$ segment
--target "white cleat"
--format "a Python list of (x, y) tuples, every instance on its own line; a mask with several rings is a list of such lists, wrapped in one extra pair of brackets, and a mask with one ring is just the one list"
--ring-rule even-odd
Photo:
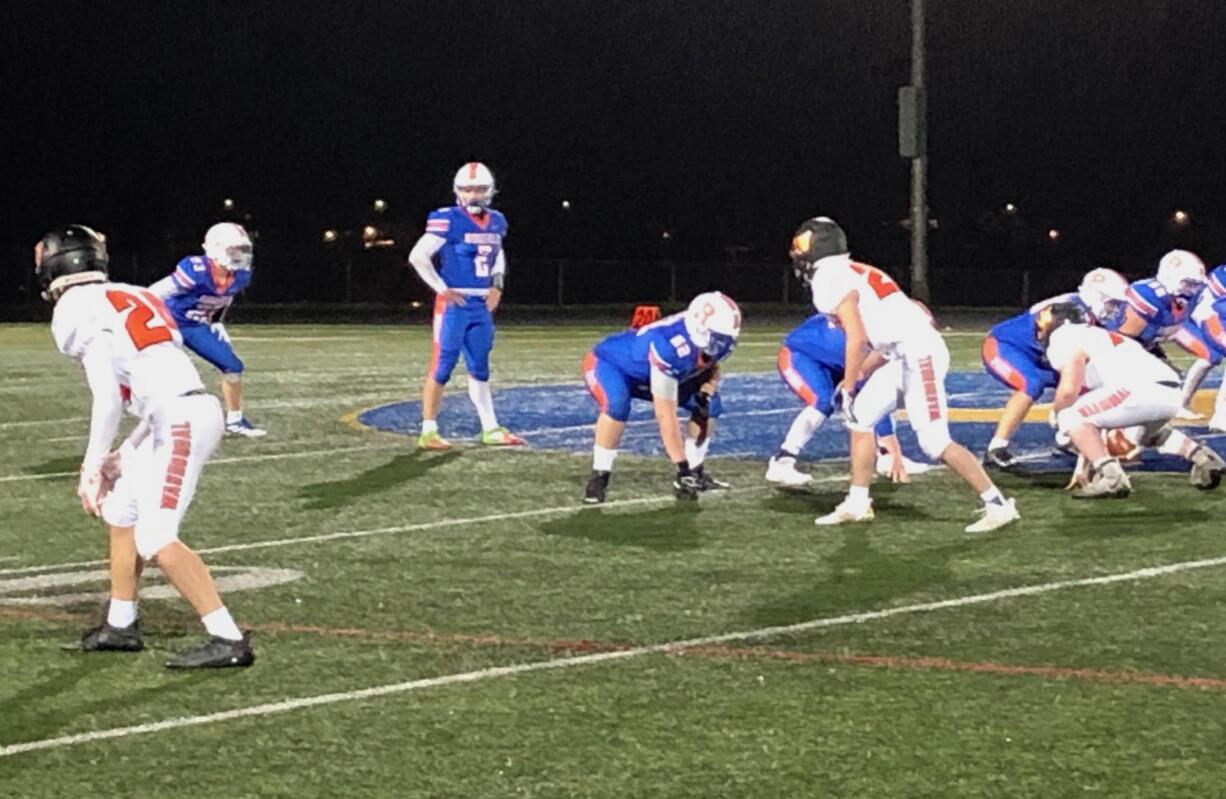
[(1226, 412), (1217, 411), (1208, 422), (1208, 426), (1211, 431), (1222, 432), (1226, 432)]
[(254, 426), (249, 420), (244, 417), (235, 422), (226, 423), (225, 430), (227, 434), (243, 437), (254, 438), (264, 437), (267, 434), (265, 430)]
[(1008, 498), (1004, 504), (988, 503), (978, 511), (983, 515), (980, 519), (964, 528), (966, 533), (987, 533), (1020, 519), (1020, 514), (1016, 509), (1014, 499)]
[(846, 499), (830, 513), (815, 519), (815, 526), (830, 526), (849, 523), (867, 522), (874, 520), (874, 513), (870, 502), (861, 508), (855, 507)]
[(765, 478), (767, 482), (788, 487), (801, 487), (811, 484), (814, 479), (811, 475), (798, 471), (795, 467), (795, 458), (788, 457), (780, 458), (773, 457), (769, 460)]
[(1205, 419), (1204, 415), (1192, 409), (1184, 407), (1179, 409), (1174, 418), (1179, 420), (1190, 421), (1197, 421)]

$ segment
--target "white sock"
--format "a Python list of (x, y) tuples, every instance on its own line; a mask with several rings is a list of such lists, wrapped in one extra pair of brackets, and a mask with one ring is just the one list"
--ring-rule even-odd
[(474, 405), (479, 416), (483, 431), (488, 431), (500, 427), (493, 408), (492, 393), (488, 381), (479, 381), (470, 377), (468, 381), (468, 392), (470, 399)]
[(710, 436), (706, 437), (701, 445), (697, 444), (695, 440), (686, 435), (684, 443), (684, 449), (687, 461), (691, 469), (695, 469), (702, 465), (705, 459), (711, 440)]
[(998, 488), (994, 485), (990, 485), (989, 488), (979, 494), (985, 505), (992, 504), (1005, 504), (1005, 498)]
[(795, 453), (801, 452), (827, 417), (814, 407), (810, 406), (804, 409), (794, 420), (780, 449)]
[(1222, 387), (1219, 388), (1215, 402), (1215, 414), (1226, 415), (1226, 370), (1224, 370), (1223, 383)]
[(137, 620), (137, 602), (133, 600), (124, 600), (111, 597), (109, 603), (107, 618), (107, 624), (113, 627), (128, 627)]
[(1193, 397), (1201, 385), (1214, 367), (1208, 360), (1198, 359), (1188, 370), (1185, 376), (1183, 388), (1182, 407), (1190, 407)]
[(613, 449), (602, 447), (598, 445), (593, 447), (593, 468), (595, 471), (612, 472), (614, 461), (618, 453), (618, 449)]
[(988, 446), (988, 450), (1002, 449), (1007, 448), (1010, 442), (1009, 439), (993, 436), (990, 441)]
[(853, 484), (849, 486), (847, 497), (847, 502), (853, 506), (861, 508), (871, 504), (871, 500), (868, 486), (858, 486)]
[(202, 617), (202, 622), (210, 635), (236, 641), (243, 637), (228, 609), (223, 606), (222, 607)]
[(438, 433), (438, 427), (437, 420), (423, 420), (421, 426), (421, 434)]
[(241, 409), (237, 410), (228, 410), (226, 414), (226, 420), (227, 424), (233, 424), (242, 421), (243, 415)]

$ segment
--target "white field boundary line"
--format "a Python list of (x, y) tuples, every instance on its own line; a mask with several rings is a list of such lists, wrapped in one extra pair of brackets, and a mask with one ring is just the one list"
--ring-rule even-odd
[(508, 665), (341, 692), (330, 693), (250, 706), (211, 714), (180, 717), (150, 723), (106, 729), (8, 745), (0, 748), (0, 758), (27, 752), (60, 748), (97, 741), (288, 712), (301, 709), (363, 700), (436, 687), (468, 683), (501, 677), (639, 658), (646, 655), (675, 653), (694, 648), (784, 636), (833, 627), (865, 623), (898, 616), (964, 607), (1020, 597), (1039, 595), (1066, 589), (1148, 579), (1180, 572), (1226, 565), (1226, 556), (1138, 569), (1130, 572), (1037, 584), (937, 601), (815, 619), (790, 625), (774, 626), (599, 653)]

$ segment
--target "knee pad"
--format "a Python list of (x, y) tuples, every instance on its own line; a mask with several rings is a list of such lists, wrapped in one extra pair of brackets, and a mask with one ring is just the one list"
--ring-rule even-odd
[(162, 525), (152, 524), (138, 520), (135, 527), (134, 536), (135, 544), (139, 555), (147, 561), (168, 545), (177, 540), (177, 534)]
[(949, 431), (948, 424), (942, 421), (929, 424), (922, 429), (916, 431), (917, 440), (924, 453), (932, 460), (939, 460), (944, 452), (953, 442)]

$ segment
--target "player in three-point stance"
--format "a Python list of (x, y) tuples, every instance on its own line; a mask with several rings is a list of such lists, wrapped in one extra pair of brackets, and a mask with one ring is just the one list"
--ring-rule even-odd
[(1052, 424), (1071, 439), (1080, 456), (1074, 481), (1082, 484), (1073, 492), (1076, 498), (1126, 497), (1131, 491), (1130, 479), (1117, 459), (1110, 454), (1103, 433), (1115, 429), (1135, 429), (1139, 445), (1184, 458), (1192, 463), (1190, 482), (1201, 489), (1213, 488), (1220, 484), (1226, 464), (1216, 453), (1168, 424), (1182, 406), (1179, 374), (1135, 340), (1121, 334), (1089, 325), (1083, 309), (1073, 304), (1055, 304), (1041, 311), (1036, 322), (1040, 340), (1045, 343), (1048, 361), (1060, 375), (1052, 409)]
[(815, 520), (818, 526), (867, 521), (874, 517), (869, 489), (873, 476), (876, 449), (873, 430), (878, 421), (898, 407), (900, 396), (920, 445), (928, 457), (941, 460), (967, 482), (983, 499), (982, 517), (965, 528), (968, 533), (989, 532), (1021, 518), (1012, 499), (1006, 499), (989, 478), (977, 458), (950, 437), (944, 380), (949, 366), (949, 351), (924, 309), (908, 298), (890, 277), (877, 268), (851, 260), (844, 231), (827, 216), (804, 221), (793, 237), (791, 253), (795, 268), (808, 275), (815, 309), (835, 316), (846, 333), (845, 376), (842, 390), (844, 414), (851, 438), (851, 483), (847, 498), (830, 513)]
[[(80, 362), (92, 395), (90, 431), (77, 492), (86, 512), (104, 518), (110, 529), (111, 596), (104, 624), (87, 631), (74, 647), (86, 651), (139, 651), (144, 647), (137, 617), (138, 558), (155, 559), (163, 574), (198, 613), (210, 638), (166, 663), (171, 668), (250, 666), (256, 656), (217, 592), (207, 566), (178, 537), (180, 523), (194, 495), (201, 470), (223, 436), (224, 420), (218, 399), (206, 393), (197, 371), (180, 348), (180, 332), (161, 300), (146, 288), (108, 282), (108, 257), (104, 237), (85, 226), (73, 225), (49, 232), (35, 247), (35, 270), (45, 298), (54, 304), (52, 331), (58, 350)], [(117, 451), (110, 452), (126, 402), (141, 421)]]
[(1008, 448), (1011, 440), (1033, 406), (1048, 388), (1054, 388), (1060, 378), (1045, 360), (1043, 343), (1037, 339), (1035, 321), (1041, 309), (1057, 303), (1071, 303), (1080, 305), (1094, 322), (1109, 329), (1117, 328), (1123, 319), (1128, 281), (1112, 269), (1096, 268), (1085, 275), (1077, 291), (1055, 296), (1032, 305), (1028, 310), (993, 326), (985, 338), (982, 348), (982, 358), (985, 368), (990, 375), (1013, 391), (1002, 412), (984, 457), (984, 465), (1008, 471), (1016, 466), (1016, 460)]
[(422, 394), (422, 424), (417, 446), (423, 449), (448, 450), (452, 446), (439, 432), (437, 420), (446, 386), (462, 352), (469, 372), (468, 392), (482, 425), (481, 443), (488, 446), (518, 446), (526, 442), (498, 424), (491, 395), (489, 358), (495, 335), (493, 316), (502, 299), (506, 270), (506, 258), (502, 243), (508, 229), (504, 215), (489, 206), (496, 191), (493, 173), (483, 163), (471, 162), (458, 169), (453, 182), (456, 204), (429, 213), (425, 232), (412, 249), (408, 259), (421, 278), (436, 294), (433, 319), (433, 350)]
[[(1226, 334), (1223, 330), (1223, 324), (1226, 319), (1226, 263), (1218, 266), (1207, 275), (1205, 288), (1184, 325), (1173, 335), (1172, 340), (1197, 357), (1197, 361), (1189, 368), (1184, 378), (1183, 395), (1183, 407), (1188, 409), (1197, 390), (1212, 370), (1226, 359)], [(1226, 379), (1217, 394), (1213, 414), (1209, 421), (1209, 429), (1220, 432), (1226, 432)]]
[(246, 437), (263, 437), (266, 431), (253, 425), (244, 415), (242, 409), (242, 377), (245, 366), (235, 353), (222, 319), (236, 296), (247, 288), (252, 277), (253, 245), (250, 234), (239, 224), (224, 222), (211, 226), (205, 234), (202, 255), (188, 256), (179, 261), (173, 273), (150, 286), (152, 292), (163, 299), (175, 320), (187, 348), (218, 369), (222, 376), (221, 388), (226, 410), (226, 433)]
[[(651, 401), (665, 450), (676, 471), (673, 487), (678, 499), (696, 499), (699, 493), (730, 487), (709, 474), (704, 465), (715, 421), (723, 409), (719, 392), (719, 365), (734, 349), (741, 330), (741, 313), (734, 300), (718, 291), (697, 295), (684, 313), (674, 314), (640, 328), (615, 333), (599, 341), (583, 362), (584, 381), (600, 410), (595, 426), (592, 473), (585, 490), (584, 503), (597, 504), (605, 501), (609, 480), (633, 399)], [(691, 411), (683, 435), (677, 416), (679, 407)]]

